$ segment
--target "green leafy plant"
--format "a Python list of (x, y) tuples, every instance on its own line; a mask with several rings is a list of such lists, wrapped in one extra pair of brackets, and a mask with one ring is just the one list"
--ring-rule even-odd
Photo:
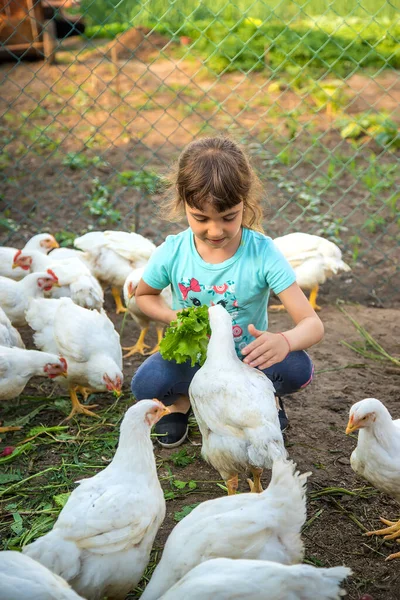
[(161, 178), (156, 172), (143, 169), (138, 171), (134, 170), (128, 170), (119, 173), (117, 177), (119, 183), (125, 186), (132, 187), (137, 190), (145, 193), (152, 194), (156, 192), (160, 186), (161, 182)]
[(339, 129), (342, 138), (356, 141), (367, 136), (371, 138), (377, 143), (382, 146), (387, 147), (392, 150), (400, 147), (400, 135), (398, 127), (396, 123), (390, 119), (386, 113), (361, 113), (355, 117), (348, 117), (338, 120), (336, 124)]
[(178, 363), (182, 363), (190, 360), (193, 367), (196, 363), (201, 365), (205, 362), (209, 336), (211, 333), (208, 314), (208, 307), (204, 304), (203, 306), (186, 308), (177, 313), (177, 320), (173, 321), (166, 331), (164, 337), (161, 341), (160, 346), (160, 353), (165, 360), (173, 360)]
[(65, 230), (61, 230), (61, 231), (55, 233), (54, 236), (61, 247), (64, 247), (73, 246), (73, 243), (77, 235), (76, 233)]
[(199, 504), (200, 503), (194, 503), (194, 504), (183, 506), (181, 511), (176, 511), (174, 514), (174, 520), (178, 522), (180, 521), (194, 510)]
[(110, 192), (107, 186), (103, 185), (97, 177), (92, 180), (92, 195), (90, 199), (83, 204), (88, 209), (90, 214), (99, 217), (98, 221), (100, 225), (105, 225), (109, 222), (114, 223), (118, 223), (121, 219), (121, 213), (117, 210), (115, 210), (109, 200)]
[(176, 452), (171, 454), (169, 458), (174, 464), (176, 466), (181, 467), (185, 467), (190, 464), (192, 463), (196, 460), (196, 456), (194, 455), (190, 455), (188, 454), (186, 449), (184, 448)]

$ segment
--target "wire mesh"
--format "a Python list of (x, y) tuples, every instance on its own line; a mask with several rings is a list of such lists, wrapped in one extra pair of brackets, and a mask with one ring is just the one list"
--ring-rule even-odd
[(273, 0), (206, 0), (196, 7), (182, 0), (131, 1), (83, 0), (78, 5), (71, 0), (0, 0), (0, 171), (0, 243), (20, 247), (32, 233), (46, 230), (55, 234), (61, 245), (71, 245), (75, 236), (90, 230), (113, 229), (135, 230), (159, 243), (169, 234), (184, 226), (165, 222), (157, 211), (157, 199), (163, 175), (185, 144), (199, 136), (228, 133), (245, 146), (264, 184), (265, 230), (272, 237), (293, 231), (303, 231), (327, 237), (339, 245), (353, 272), (336, 281), (342, 297), (393, 306), (400, 298), (399, 256), (400, 222), (399, 200), (400, 100), (399, 6), (384, 0), (323, 3), (319, 0), (293, 2)]

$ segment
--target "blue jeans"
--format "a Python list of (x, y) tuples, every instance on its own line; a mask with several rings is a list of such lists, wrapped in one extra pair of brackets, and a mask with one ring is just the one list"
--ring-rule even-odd
[[(172, 405), (179, 395), (188, 395), (189, 386), (194, 375), (199, 369), (199, 364), (191, 368), (190, 362), (178, 364), (174, 361), (165, 361), (159, 353), (155, 353), (145, 360), (132, 378), (131, 387), (132, 392), (137, 400), (156, 398), (160, 400), (167, 406)], [(262, 371), (271, 380), (278, 396), (284, 396), (295, 392), (307, 386), (312, 381), (314, 369), (312, 361), (305, 351), (293, 351), (282, 361)]]

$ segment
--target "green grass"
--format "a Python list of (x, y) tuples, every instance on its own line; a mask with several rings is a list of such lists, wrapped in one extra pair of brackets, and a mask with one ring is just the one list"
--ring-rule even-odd
[[(120, 4), (118, 13), (107, 12), (101, 2), (88, 5), (88, 19), (93, 18), (93, 24), (86, 29), (86, 37), (112, 37), (132, 26), (143, 25), (148, 26), (177, 41), (183, 36), (189, 37), (192, 43), (183, 51), (186, 56), (199, 55), (207, 68), (216, 74), (238, 70), (249, 72), (267, 69), (273, 74), (290, 73), (294, 79), (305, 69), (312, 74), (333, 74), (337, 76), (345, 76), (360, 68), (400, 68), (400, 54), (398, 42), (400, 35), (400, 22), (386, 17), (382, 11), (373, 19), (364, 13), (362, 18), (355, 17), (353, 13), (345, 18), (331, 14), (300, 13), (292, 20), (279, 18), (269, 10), (258, 16), (254, 4), (247, 12), (238, 10), (233, 3), (221, 12), (200, 10), (190, 11), (186, 18), (176, 18), (176, 14), (160, 2), (153, 7), (146, 5), (146, 11), (141, 12), (136, 9), (124, 17)], [(321, 89), (317, 99), (317, 106), (324, 105), (331, 95), (331, 90), (326, 90), (321, 101)], [(101, 5), (103, 6), (103, 19), (95, 18), (91, 13)], [(332, 101), (341, 104), (340, 94), (335, 93)], [(178, 2), (173, 4), (176, 11)]]

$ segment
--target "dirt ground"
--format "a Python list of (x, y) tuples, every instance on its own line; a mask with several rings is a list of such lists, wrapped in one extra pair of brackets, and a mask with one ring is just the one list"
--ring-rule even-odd
[[(374, 600), (397, 600), (399, 583), (399, 561), (385, 562), (385, 557), (397, 550), (396, 544), (376, 537), (366, 538), (362, 532), (378, 527), (380, 514), (392, 520), (399, 518), (399, 506), (393, 499), (376, 491), (354, 474), (349, 463), (350, 455), (356, 444), (356, 435), (345, 436), (349, 409), (353, 403), (366, 397), (376, 397), (382, 400), (395, 418), (400, 416), (399, 410), (400, 392), (399, 382), (400, 372), (388, 364), (366, 360), (341, 344), (342, 339), (350, 343), (360, 341), (359, 335), (337, 306), (325, 303), (322, 293), (320, 315), (324, 323), (326, 332), (324, 340), (310, 351), (316, 370), (315, 379), (307, 389), (286, 400), (291, 425), (287, 433), (287, 446), (290, 456), (297, 464), (300, 471), (312, 471), (308, 486), (307, 521), (303, 535), (306, 549), (305, 559), (310, 563), (319, 566), (347, 565), (354, 571), (346, 586), (349, 600), (358, 600), (363, 593), (370, 593)], [(200, 458), (201, 437), (193, 420), (188, 441), (182, 446), (197, 459), (186, 467), (172, 465), (169, 458), (174, 451), (155, 448), (161, 481), (165, 490), (171, 491), (170, 475), (172, 470), (175, 478), (182, 481), (196, 480), (197, 488), (167, 502), (167, 516), (157, 536), (152, 561), (157, 561), (167, 536), (176, 523), (176, 513), (186, 506), (219, 496), (223, 493), (216, 483), (219, 479), (218, 474)], [(383, 309), (344, 304), (346, 310), (379, 341), (392, 356), (400, 356), (400, 312), (395, 309)], [(39, 460), (24, 467), (24, 475), (32, 474), (52, 464), (60, 464), (58, 453), (51, 446), (39, 455)], [(126, 397), (119, 410), (124, 411), (129, 404), (129, 383), (132, 375), (144, 358), (139, 356), (126, 359), (124, 367)], [(52, 386), (38, 379), (31, 382), (24, 392), (26, 398), (45, 395), (51, 391)], [(121, 341), (123, 345), (131, 345), (138, 335), (138, 328), (130, 318), (125, 322)], [(30, 427), (37, 424), (56, 425), (60, 420), (59, 412), (49, 411), (39, 415), (30, 423)], [(290, 326), (290, 318), (284, 314), (270, 314), (270, 331), (278, 331)], [(112, 301), (108, 296), (106, 307), (119, 332), (122, 324), (122, 315), (112, 316)], [(95, 400), (103, 409), (113, 401), (109, 395), (97, 394)], [(85, 417), (70, 425), (69, 432), (76, 433), (84, 424), (94, 420)], [(13, 410), (7, 402), (6, 420), (21, 414), (17, 402)], [(1, 445), (15, 444), (22, 434), (5, 435)], [(88, 455), (79, 451), (78, 444), (76, 460), (86, 461)], [(29, 344), (31, 335), (27, 328), (23, 332), (25, 341)], [(3, 527), (1, 534), (5, 541), (11, 532)], [(239, 489), (246, 492), (248, 484), (242, 479)], [(155, 342), (155, 334), (152, 330), (147, 341), (151, 343)], [(65, 484), (60, 487), (59, 493), (71, 489)], [(264, 487), (268, 484), (269, 474), (265, 472)], [(29, 412), (31, 405), (25, 403), (23, 411)], [(98, 464), (100, 456), (91, 456)], [(128, 598), (140, 598), (138, 592)], [(18, 460), (12, 466), (19, 468)], [(335, 492), (326, 488), (339, 488)]]

